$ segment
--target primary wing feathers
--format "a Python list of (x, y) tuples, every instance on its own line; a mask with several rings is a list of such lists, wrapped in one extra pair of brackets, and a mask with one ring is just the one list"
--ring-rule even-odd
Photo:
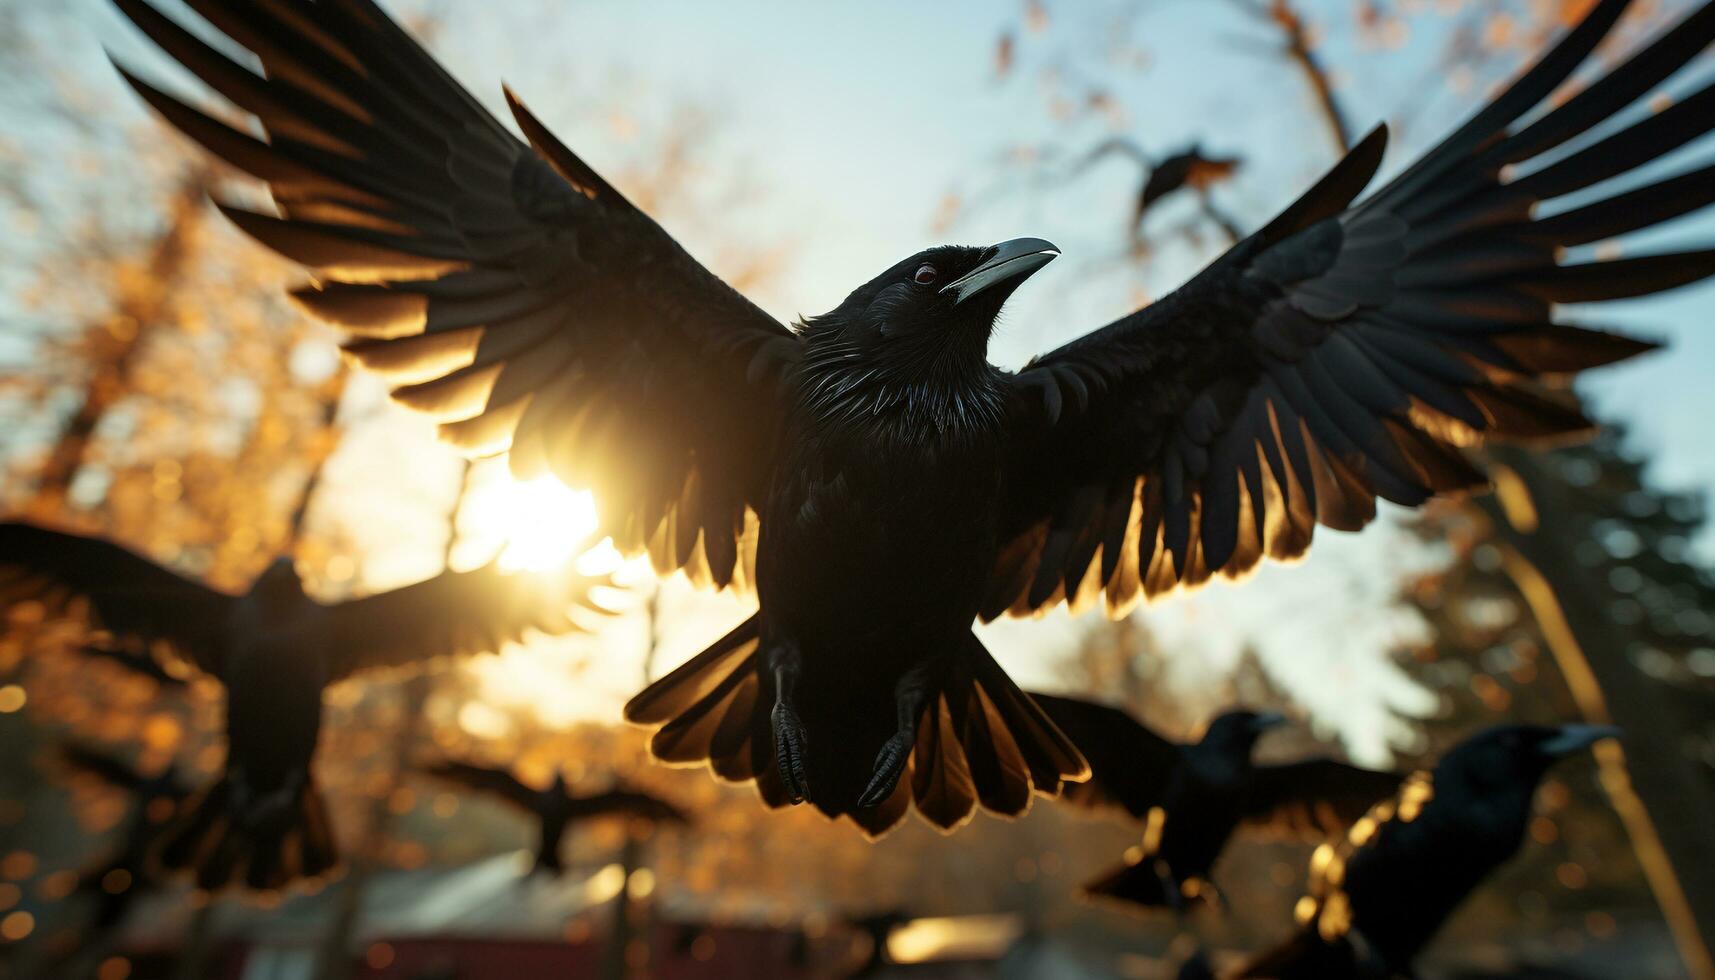
[(1090, 778), (1082, 783), (1062, 783), (1060, 798), (1076, 806), (1089, 809), (1122, 809), (1139, 819), (1145, 819), (1150, 808), (1160, 803), (1174, 769), (1180, 762), (1180, 746), (1157, 734), (1121, 709), (1088, 701), (1031, 692), (1030, 696), (1089, 762)]
[(58, 614), (74, 599), (87, 600), (93, 624), (132, 646), (164, 641), (201, 670), (218, 674), (221, 666), (222, 636), (234, 598), (184, 578), (114, 543), (19, 522), (0, 523), (0, 611), (23, 601), (41, 602), (50, 614)]
[(541, 793), (519, 780), (507, 770), (487, 768), (464, 762), (447, 760), (423, 766), (421, 772), (436, 778), (459, 784), (473, 790), (494, 794), (521, 808), (533, 810)]
[(220, 53), (142, 0), (113, 1), (151, 40), (261, 125), (260, 139), (198, 110), (126, 71), (123, 76), (164, 119), (224, 161), (268, 183), (279, 217), (223, 206), (231, 220), (260, 242), (315, 271), (321, 281), (292, 293), (305, 307), (352, 332), (351, 356), (387, 375), (399, 400), (440, 420), (444, 437), (473, 456), (510, 452), (514, 473), (525, 478), (551, 472), (574, 486), (594, 486), (605, 527), (625, 550), (649, 548), (661, 568), (688, 567), (719, 586), (745, 577), (747, 519), (761, 493), (797, 337), (711, 274), (547, 131), (510, 91), (506, 99), (529, 144), (512, 135), (371, 0), (189, 0), (189, 7), (260, 60), (260, 74)]
[(1378, 129), (1287, 212), (1165, 299), (1037, 359), (1013, 379), (1014, 453), (1002, 552), (982, 614), (1035, 613), (1056, 602), (1104, 593), (1112, 612), (1178, 586), (1245, 574), (1264, 558), (1291, 559), (1308, 549), (1317, 524), (1352, 531), (1373, 520), (1377, 498), (1408, 506), (1486, 485), (1459, 449), (1485, 439), (1543, 439), (1579, 434), (1590, 425), (1565, 393), (1541, 383), (1548, 377), (1606, 364), (1649, 349), (1649, 343), (1555, 322), (1554, 305), (1648, 295), (1715, 275), (1715, 249), (1562, 264), (1561, 251), (1670, 220), (1715, 202), (1714, 167), (1694, 169), (1544, 217), (1536, 206), (1639, 168), (1715, 127), (1715, 85), (1596, 139), (1583, 138), (1674, 75), (1715, 38), (1715, 5), (1706, 4), (1625, 63), (1559, 105), (1536, 111), (1580, 66), (1627, 6), (1626, 0), (1604, 0), (1539, 63), (1412, 167), (1368, 198), (1352, 204), (1380, 163), (1383, 134)]
[(1403, 777), (1397, 773), (1364, 769), (1323, 757), (1285, 764), (1255, 766), (1250, 777), (1243, 816), (1246, 823), (1315, 842), (1338, 837), (1376, 804), (1396, 794)]
[(607, 613), (591, 596), (595, 588), (609, 583), (605, 577), (587, 577), (572, 572), (504, 574), (495, 562), (468, 572), (449, 571), (413, 585), (329, 606), (325, 611), (330, 682), (363, 670), (416, 665), (434, 659), (497, 652), (507, 643), (521, 641), (529, 630), (556, 636), (585, 629), (571, 613), (580, 608), (594, 614)]

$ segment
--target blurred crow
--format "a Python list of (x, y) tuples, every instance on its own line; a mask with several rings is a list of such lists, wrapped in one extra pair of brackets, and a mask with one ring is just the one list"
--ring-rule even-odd
[(146, 775), (113, 755), (83, 745), (67, 744), (60, 749), (61, 760), (68, 769), (97, 779), (131, 797), (132, 804), (122, 830), (118, 850), (80, 873), (73, 893), (87, 897), (95, 903), (90, 932), (100, 937), (119, 926), (135, 900), (157, 885), (148, 857), (183, 801), (191, 795), (191, 789), (172, 765), (153, 775)]
[(493, 794), (534, 816), (540, 825), (539, 842), (532, 870), (557, 875), (564, 870), (559, 853), (562, 837), (569, 824), (604, 817), (616, 817), (658, 824), (685, 824), (688, 818), (681, 810), (666, 801), (646, 793), (620, 789), (584, 796), (572, 795), (562, 773), (556, 772), (552, 785), (542, 791), (526, 785), (506, 770), (489, 768), (453, 761), (448, 761), (422, 767), (426, 774), (473, 789)]
[(1406, 780), (1395, 799), (1382, 803), (1354, 825), (1341, 846), (1323, 845), (1312, 859), (1310, 894), (1299, 903), (1302, 930), (1282, 945), (1250, 963), (1239, 976), (1285, 980), (1334, 980), (1411, 975), (1411, 962), (1468, 894), (1522, 846), (1537, 785), (1555, 761), (1619, 733), (1611, 727), (1583, 725), (1552, 727), (1508, 724), (1483, 731), (1450, 750), (1432, 771)]
[(1231, 177), (1241, 162), (1236, 157), (1206, 157), (1198, 144), (1188, 149), (1168, 157), (1153, 167), (1140, 192), (1136, 212), (1136, 220), (1140, 222), (1149, 209), (1159, 200), (1169, 194), (1184, 188), (1202, 192)]
[(1151, 209), (1163, 198), (1182, 189), (1190, 189), (1200, 196), (1206, 214), (1235, 242), (1243, 237), (1242, 231), (1210, 202), (1208, 191), (1217, 184), (1231, 179), (1242, 162), (1236, 157), (1206, 157), (1198, 144), (1168, 157), (1150, 169), (1138, 196), (1132, 223), (1133, 237), (1141, 236), (1143, 221)]
[[(1706, 169), (1538, 219), (1534, 206), (1643, 166), (1715, 126), (1715, 90), (1705, 89), (1613, 134), (1604, 125), (1694, 58), (1715, 31), (1710, 8), (1562, 104), (1551, 101), (1628, 4), (1604, 0), (1535, 68), (1397, 178), (1358, 201), (1381, 163), (1386, 130), (1378, 129), (1300, 199), (1173, 294), (1009, 373), (989, 365), (985, 350), (1004, 300), (1057, 252), (1042, 239), (924, 250), (858, 287), (833, 311), (789, 329), (719, 281), (508, 95), (520, 141), (370, 0), (191, 0), (190, 6), (259, 61), (260, 71), (233, 60), (140, 0), (114, 1), (161, 48), (262, 124), (257, 137), (126, 74), (155, 110), (211, 152), (267, 182), (280, 216), (223, 208), (246, 232), (317, 274), (296, 298), (353, 333), (352, 354), (393, 381), (399, 401), (441, 418), (445, 437), (473, 454), (509, 452), (514, 473), (595, 488), (602, 528), (619, 547), (718, 586), (755, 583), (761, 611), (630, 702), (627, 718), (657, 729), (651, 748), (667, 763), (705, 764), (726, 781), (754, 780), (772, 807), (806, 799), (879, 835), (911, 806), (939, 828), (956, 828), (979, 806), (1008, 815), (1086, 775), (1086, 763), (969, 632), (972, 620), (1106, 598), (1109, 609), (1305, 552), (1317, 523), (1353, 531), (1373, 519), (1377, 497), (1408, 505), (1485, 485), (1457, 448), (1489, 437), (1526, 439), (1583, 433), (1591, 423), (1537, 380), (1623, 359), (1650, 345), (1553, 321), (1554, 304), (1653, 294), (1715, 273), (1715, 250), (1558, 264), (1560, 249), (1638, 230), (1708, 204), (1715, 188)], [(1606, 137), (1504, 182), (1501, 175), (1594, 129)]]
[(492, 651), (534, 629), (559, 635), (582, 628), (568, 614), (575, 605), (595, 610), (589, 595), (599, 581), (573, 575), (553, 582), (503, 574), (493, 565), (465, 573), (448, 572), (402, 589), (328, 605), (309, 598), (289, 558), (274, 561), (242, 596), (229, 595), (188, 580), (113, 543), (21, 523), (0, 523), (0, 608), (28, 597), (58, 606), (75, 597), (85, 599), (95, 623), (129, 643), (160, 643), (226, 687), (227, 762), (224, 777), (192, 799), (161, 845), (160, 858), (170, 868), (195, 867), (198, 886), (208, 890), (239, 881), (252, 888), (279, 888), (295, 878), (327, 872), (336, 862), (334, 840), (309, 768), (319, 734), (323, 688), (367, 669), (416, 666), (431, 659)]
[(1170, 742), (1119, 709), (1073, 699), (1035, 694), (1037, 702), (1089, 760), (1093, 774), (1090, 782), (1066, 788), (1067, 801), (1090, 808), (1119, 807), (1146, 824), (1139, 858), (1085, 885), (1086, 893), (1144, 906), (1166, 906), (1183, 911), (1187, 898), (1212, 898), (1220, 893), (1209, 872), (1239, 824), (1266, 825), (1321, 841), (1340, 832), (1399, 787), (1399, 775), (1356, 768), (1328, 758), (1315, 758), (1284, 765), (1254, 765), (1251, 751), (1261, 733), (1286, 721), (1282, 715), (1239, 710), (1226, 712), (1210, 722), (1201, 740), (1190, 744)]

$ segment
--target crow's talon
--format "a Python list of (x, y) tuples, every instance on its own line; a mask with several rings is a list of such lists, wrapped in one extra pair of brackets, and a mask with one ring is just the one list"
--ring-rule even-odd
[(915, 742), (914, 731), (898, 731), (891, 737), (878, 754), (872, 772), (872, 778), (859, 799), (858, 807), (864, 809), (880, 805), (891, 796), (903, 774)]
[(775, 740), (776, 764), (790, 803), (799, 805), (808, 797), (807, 740), (803, 724), (792, 707), (784, 701), (778, 701), (770, 713)]

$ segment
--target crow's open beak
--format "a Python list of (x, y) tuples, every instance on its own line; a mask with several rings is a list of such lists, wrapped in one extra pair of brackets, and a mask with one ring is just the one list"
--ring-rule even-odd
[(953, 295), (955, 305), (973, 297), (995, 286), (1008, 283), (1015, 286), (1061, 253), (1051, 242), (1036, 238), (1019, 238), (1000, 243), (992, 247), (991, 254), (981, 264), (965, 275), (943, 287), (939, 292)]
[(1607, 738), (1619, 738), (1622, 733), (1621, 729), (1608, 725), (1573, 724), (1561, 726), (1557, 734), (1540, 743), (1539, 751), (1552, 758), (1561, 758), (1589, 747), (1597, 742)]
[(1258, 733), (1286, 724), (1288, 720), (1285, 715), (1277, 712), (1263, 712), (1256, 715), (1252, 722), (1252, 730)]

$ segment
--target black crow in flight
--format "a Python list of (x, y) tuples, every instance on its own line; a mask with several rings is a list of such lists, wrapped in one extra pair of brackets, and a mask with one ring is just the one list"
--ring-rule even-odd
[(533, 629), (557, 635), (583, 628), (568, 615), (575, 605), (594, 610), (590, 592), (604, 581), (575, 576), (548, 579), (503, 575), (493, 564), (470, 572), (447, 572), (408, 587), (329, 605), (307, 597), (291, 560), (278, 558), (241, 597), (215, 591), (110, 542), (21, 523), (0, 523), (0, 606), (29, 597), (58, 606), (75, 597), (86, 598), (92, 620), (127, 644), (166, 644), (184, 661), (221, 682), (226, 690), (227, 761), (223, 778), (191, 799), (161, 844), (160, 859), (169, 868), (195, 867), (198, 887), (209, 889), (240, 882), (257, 889), (280, 888), (299, 876), (313, 877), (332, 868), (338, 854), (310, 768), (320, 728), (323, 689), (363, 670), (419, 665), (428, 660), (493, 651)]
[(562, 774), (556, 772), (552, 785), (540, 790), (528, 786), (507, 770), (483, 767), (456, 761), (447, 761), (423, 767), (425, 773), (472, 789), (495, 794), (538, 820), (540, 832), (532, 873), (540, 871), (556, 876), (564, 870), (560, 855), (560, 844), (567, 827), (573, 823), (607, 817), (644, 821), (654, 824), (685, 824), (687, 816), (674, 805), (647, 793), (620, 789), (582, 796), (572, 794)]
[(1085, 885), (1086, 893), (1147, 907), (1164, 906), (1183, 911), (1188, 900), (1220, 896), (1209, 872), (1240, 824), (1268, 826), (1320, 841), (1338, 834), (1399, 787), (1399, 775), (1357, 768), (1328, 758), (1314, 758), (1281, 765), (1255, 765), (1251, 753), (1260, 734), (1286, 721), (1282, 715), (1241, 710), (1225, 712), (1211, 721), (1199, 742), (1181, 745), (1164, 738), (1119, 709), (1074, 699), (1036, 694), (1032, 696), (1091, 763), (1091, 780), (1065, 788), (1067, 802), (1091, 808), (1120, 808), (1146, 824), (1137, 859)]
[(1554, 304), (1644, 296), (1715, 273), (1715, 250), (1560, 263), (1561, 250), (1648, 227), (1707, 204), (1715, 193), (1707, 168), (1539, 218), (1534, 206), (1634, 170), (1715, 127), (1715, 89), (1705, 89), (1569, 153), (1555, 152), (1644, 98), (1706, 47), (1715, 25), (1707, 5), (1655, 44), (1558, 105), (1552, 100), (1628, 4), (1604, 0), (1539, 64), (1398, 177), (1360, 198), (1381, 164), (1386, 130), (1378, 128), (1301, 198), (1174, 293), (1010, 372), (985, 359), (996, 316), (1011, 292), (1057, 253), (1045, 240), (1022, 238), (987, 247), (936, 247), (898, 261), (825, 314), (788, 328), (718, 280), (507, 94), (522, 140), (493, 117), (371, 0), (187, 0), (190, 7), (258, 59), (259, 71), (233, 60), (140, 0), (114, 1), (156, 44), (261, 123), (260, 136), (227, 125), (128, 73), (125, 78), (161, 115), (211, 152), (268, 183), (280, 215), (222, 208), (246, 232), (317, 274), (297, 300), (353, 333), (352, 355), (393, 381), (397, 400), (441, 418), (445, 437), (472, 454), (509, 452), (514, 474), (595, 488), (602, 528), (619, 547), (718, 586), (755, 583), (760, 612), (630, 702), (627, 718), (653, 728), (656, 756), (757, 786), (772, 807), (806, 799), (877, 834), (899, 822), (913, 800), (930, 823), (952, 829), (979, 806), (1008, 815), (1086, 775), (1085, 761), (996, 664), (969, 629), (974, 620), (1105, 598), (1110, 609), (1305, 552), (1317, 524), (1354, 531), (1373, 519), (1377, 497), (1408, 505), (1486, 485), (1457, 448), (1488, 438), (1563, 438), (1591, 424), (1540, 380), (1625, 358), (1651, 345), (1554, 321)]
[(1572, 725), (1557, 727), (1506, 725), (1485, 730), (1450, 750), (1431, 771), (1408, 777), (1395, 798), (1381, 803), (1354, 825), (1341, 845), (1326, 844), (1312, 857), (1310, 892), (1299, 902), (1300, 931), (1277, 948), (1255, 959), (1238, 976), (1284, 980), (1351, 980), (1411, 975), (1411, 963), (1466, 896), (1521, 848), (1537, 786), (1555, 761), (1620, 733), (1608, 726)]
[(1151, 168), (1140, 190), (1134, 212), (1132, 230), (1134, 236), (1142, 236), (1142, 223), (1150, 211), (1161, 199), (1188, 187), (1201, 197), (1205, 211), (1235, 242), (1244, 235), (1224, 214), (1215, 209), (1208, 196), (1209, 189), (1224, 181), (1230, 180), (1241, 164), (1237, 157), (1207, 157), (1198, 144), (1189, 148), (1166, 158)]
[(131, 809), (122, 828), (119, 849), (79, 874), (74, 894), (88, 897), (93, 903), (92, 933), (103, 936), (119, 926), (135, 900), (158, 884), (150, 863), (150, 854), (192, 788), (171, 765), (153, 775), (145, 775), (116, 756), (85, 746), (70, 743), (60, 750), (61, 761), (72, 771), (91, 776), (131, 797)]

